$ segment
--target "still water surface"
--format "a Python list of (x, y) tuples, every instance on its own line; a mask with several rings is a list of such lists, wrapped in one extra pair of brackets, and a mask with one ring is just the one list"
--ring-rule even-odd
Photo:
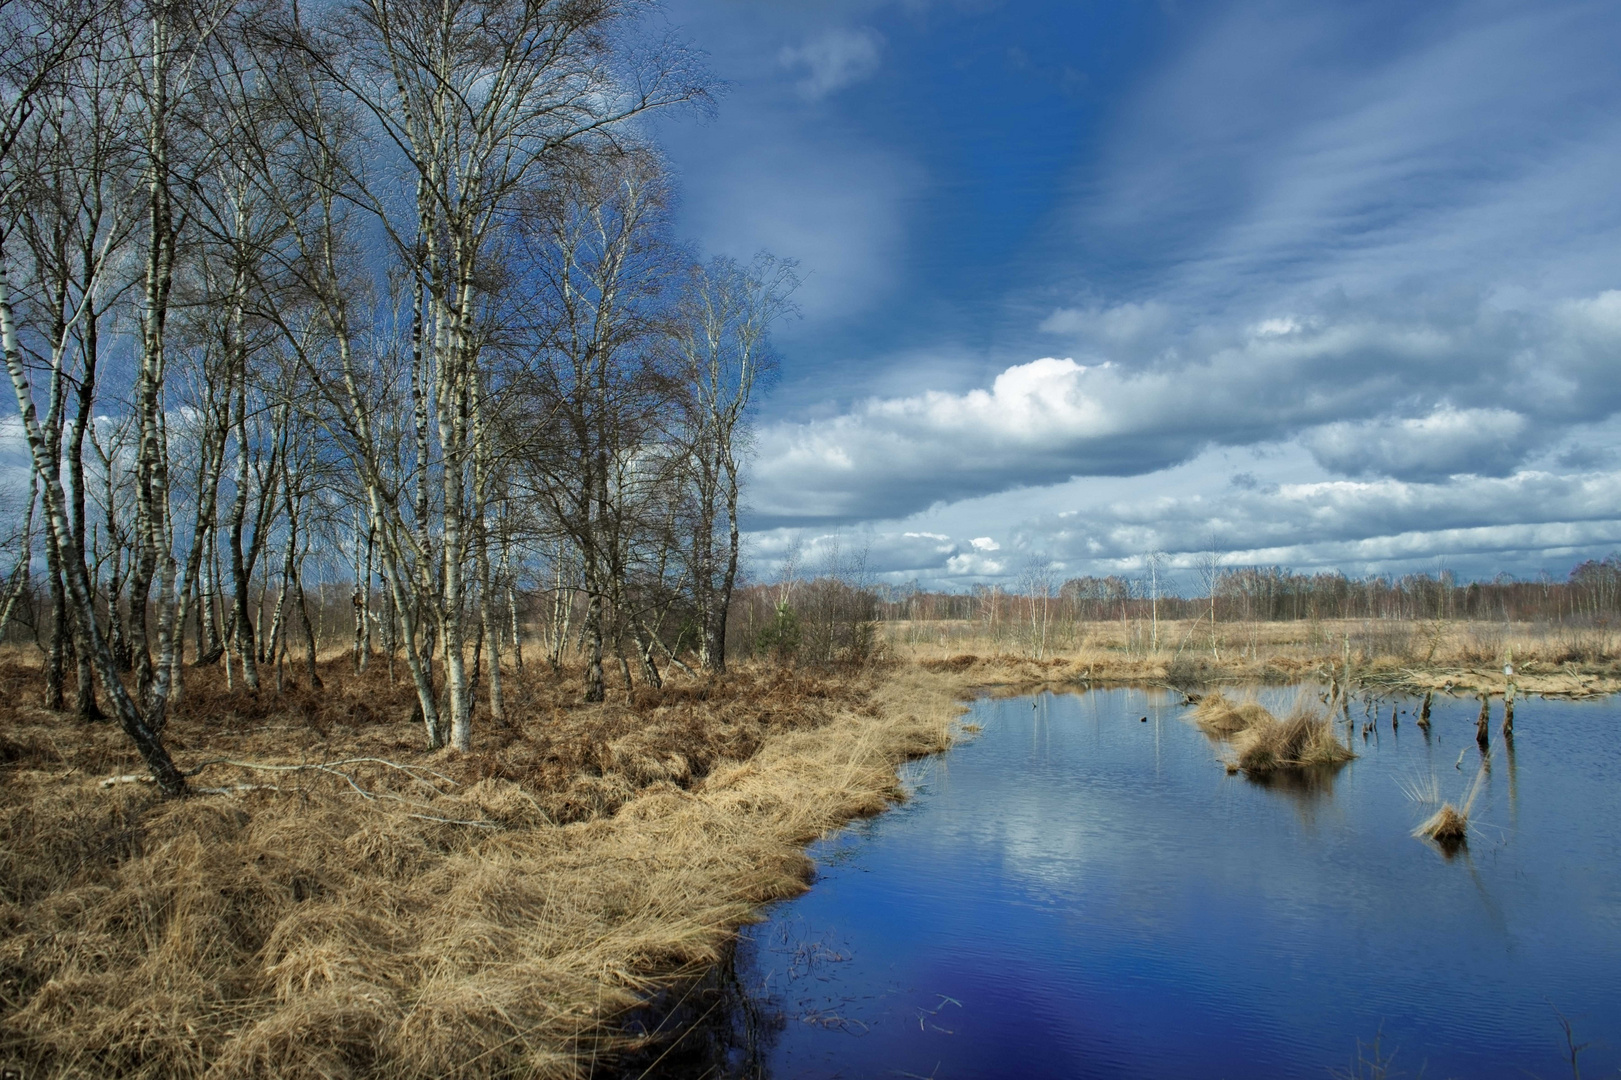
[[(1393, 1075), (1474, 1078), (1572, 1075), (1556, 1010), (1571, 1020), (1587, 1078), (1621, 1073), (1621, 709), (1616, 702), (1521, 701), (1512, 752), (1494, 732), (1468, 849), (1451, 859), (1409, 833), (1427, 812), (1402, 791), (1435, 775), (1443, 797), (1459, 800), (1480, 767), (1472, 701), (1438, 699), (1429, 738), (1415, 725), (1410, 700), (1395, 732), (1384, 702), (1375, 736), (1354, 739), (1360, 758), (1317, 787), (1263, 787), (1222, 771), (1216, 746), (1189, 724), (1175, 695), (1128, 689), (979, 701), (968, 718), (984, 731), (951, 753), (908, 766), (911, 801), (818, 844), (816, 885), (747, 933), (738, 975), (753, 999), (781, 1019), (763, 1051), (771, 1077), (1328, 1077), (1377, 1037)], [(1261, 699), (1286, 711), (1295, 690)]]

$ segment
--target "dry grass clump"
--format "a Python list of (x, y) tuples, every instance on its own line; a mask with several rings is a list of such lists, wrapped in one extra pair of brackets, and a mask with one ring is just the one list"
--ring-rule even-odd
[(1217, 690), (1202, 698), (1195, 709), (1194, 721), (1210, 735), (1229, 740), (1235, 754), (1228, 771), (1242, 771), (1253, 777), (1268, 776), (1280, 772), (1343, 764), (1357, 755), (1339, 741), (1329, 720), (1312, 709), (1304, 696), (1286, 718), (1280, 719), (1254, 701), (1234, 702)]
[(1331, 724), (1326, 718), (1298, 709), (1282, 720), (1271, 719), (1252, 725), (1232, 738), (1237, 764), (1247, 775), (1260, 776), (1280, 771), (1339, 765), (1354, 759), (1355, 753), (1337, 739)]
[(1430, 839), (1445, 847), (1458, 847), (1466, 842), (1468, 827), (1468, 814), (1447, 801), (1415, 830), (1415, 835)]
[(1449, 857), (1466, 845), (1471, 817), (1488, 773), (1488, 765), (1483, 761), (1468, 789), (1457, 804), (1441, 800), (1439, 783), (1433, 775), (1424, 782), (1403, 786), (1409, 798), (1423, 805), (1440, 805), (1412, 831), (1414, 836), (1434, 842)]
[(937, 673), (950, 672), (962, 672), (975, 665), (981, 658), (972, 654), (959, 654), (944, 658), (927, 658), (919, 661), (926, 670)]
[(112, 725), (83, 726), (12, 703), (0, 770), (0, 1059), (34, 1077), (576, 1077), (631, 1046), (620, 1019), (655, 987), (702, 971), (722, 954), (733, 929), (762, 903), (801, 891), (808, 868), (802, 844), (853, 816), (880, 811), (897, 794), (894, 765), (945, 746), (951, 708), (911, 705), (870, 678), (757, 671), (592, 708), (571, 704), (574, 686), (537, 672), (510, 681), (507, 727), (483, 726), (478, 754), (423, 753), (407, 702), (377, 673), (350, 677), (339, 661), (323, 672), (326, 694), (235, 696), (194, 673), (168, 738), (182, 769), (213, 758), (293, 764), (369, 757), (389, 760), (283, 773), (212, 764), (194, 782), (223, 792), (165, 803), (144, 783), (99, 784), (101, 777), (139, 771)]
[(1236, 702), (1218, 690), (1207, 694), (1198, 701), (1193, 717), (1202, 730), (1221, 737), (1228, 737), (1263, 723), (1274, 721), (1272, 714), (1254, 701)]

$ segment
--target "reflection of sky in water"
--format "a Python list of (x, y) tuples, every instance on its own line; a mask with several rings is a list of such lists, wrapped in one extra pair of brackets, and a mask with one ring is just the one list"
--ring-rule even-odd
[[(1320, 787), (1266, 789), (1222, 771), (1215, 746), (1185, 722), (1173, 696), (1117, 691), (980, 701), (972, 718), (986, 729), (972, 744), (908, 768), (918, 796), (907, 806), (823, 843), (818, 884), (751, 933), (759, 945), (748, 979), (767, 986), (788, 1018), (772, 1056), (774, 1075), (935, 1076), (1323, 1077), (1379, 1032), (1398, 1072), (1431, 1077), (1560, 1076), (1563, 1042), (1554, 1007), (1573, 1019), (1587, 1076), (1612, 1075), (1621, 1064), (1621, 740), (1617, 703), (1521, 702), (1513, 757), (1496, 735), (1468, 851), (1452, 860), (1408, 834), (1424, 813), (1401, 790), (1434, 773), (1444, 798), (1459, 800), (1478, 766), (1472, 701), (1439, 699), (1428, 740), (1407, 711), (1393, 734), (1385, 702), (1376, 737), (1354, 740), (1362, 757)], [(1286, 711), (1293, 690), (1265, 702)]]

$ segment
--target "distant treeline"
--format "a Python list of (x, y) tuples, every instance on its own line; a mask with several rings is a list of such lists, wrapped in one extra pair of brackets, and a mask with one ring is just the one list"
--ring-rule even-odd
[(1199, 596), (1172, 595), (1161, 575), (1157, 594), (1152, 579), (1119, 576), (1071, 578), (1058, 584), (1037, 574), (1011, 588), (981, 585), (966, 593), (930, 592), (911, 586), (878, 586), (876, 592), (875, 616), (882, 620), (986, 620), (1019, 617), (1033, 595), (1049, 602), (1053, 619), (1097, 620), (1214, 618), (1217, 622), (1331, 619), (1443, 619), (1522, 621), (1603, 621), (1621, 614), (1621, 552), (1581, 563), (1562, 581), (1548, 577), (1527, 581), (1502, 574), (1490, 581), (1459, 582), (1453, 572), (1353, 578), (1340, 573), (1303, 574), (1278, 566), (1221, 569), (1209, 576)]
[[(1501, 621), (1601, 625), (1621, 614), (1621, 553), (1576, 565), (1564, 580), (1519, 581), (1502, 574), (1493, 581), (1459, 582), (1451, 572), (1353, 578), (1337, 573), (1300, 574), (1278, 566), (1223, 569), (1215, 577), (1214, 597), (1154, 594), (1153, 581), (1119, 576), (1071, 578), (1060, 583), (1034, 575), (1013, 587), (978, 585), (968, 592), (951, 593), (865, 582), (861, 571), (747, 586), (733, 593), (727, 616), (727, 636), (736, 655), (813, 664), (862, 663), (877, 647), (879, 625), (886, 622), (955, 620), (979, 623), (990, 633), (1041, 634), (1066, 624), (1094, 621), (1148, 622), (1215, 618), (1218, 623), (1336, 619)], [(508, 642), (520, 667), (528, 647), (553, 665), (587, 651), (582, 631), (590, 597), (579, 585), (565, 581), (550, 589), (539, 581), (513, 592), (517, 623)], [(312, 586), (306, 595), (313, 639), (321, 650), (344, 645), (352, 631), (353, 598), (347, 585), (328, 582)], [(14, 605), (4, 638), (45, 650), (51, 637), (49, 599), (37, 583)], [(660, 647), (668, 656), (696, 653), (703, 634), (700, 613), (681, 605), (660, 632)], [(255, 623), (269, 621), (276, 590), (268, 588), (255, 595)], [(373, 594), (371, 604), (383, 608), (382, 596)]]

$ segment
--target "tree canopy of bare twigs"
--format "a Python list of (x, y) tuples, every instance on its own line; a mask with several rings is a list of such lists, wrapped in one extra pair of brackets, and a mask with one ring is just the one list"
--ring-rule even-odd
[(739, 521), (750, 412), (772, 370), (771, 327), (793, 311), (794, 263), (762, 255), (749, 263), (698, 259), (672, 236), (670, 180), (642, 119), (656, 110), (709, 108), (710, 82), (692, 52), (649, 20), (642, 0), (358, 0), (304, 7), (280, 0), (0, 0), (0, 330), (34, 479), (12, 515), (24, 552), (6, 572), (4, 614), (39, 591), (48, 707), (117, 717), (168, 794), (186, 790), (163, 744), (164, 722), (192, 665), (218, 665), (241, 694), (272, 693), (294, 676), (319, 684), (318, 652), (335, 596), (350, 606), (355, 664), (380, 651), (413, 685), (425, 743), (470, 750), (478, 710), (503, 718), (502, 666), (522, 662), (522, 639), (537, 631), (554, 666), (571, 646), (585, 657), (584, 699), (602, 700), (611, 682), (661, 684), (663, 666), (724, 670), (726, 615), (739, 574)]

